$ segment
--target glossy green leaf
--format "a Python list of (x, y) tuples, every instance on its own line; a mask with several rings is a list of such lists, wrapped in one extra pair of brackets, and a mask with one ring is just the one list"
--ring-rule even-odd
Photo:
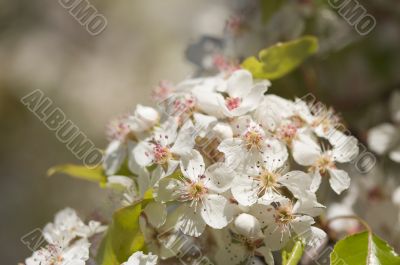
[(293, 246), (291, 250), (292, 251), (283, 250), (282, 253), (282, 265), (297, 265), (300, 261), (302, 257), (304, 249), (304, 245), (300, 241), (296, 241)]
[(53, 174), (59, 173), (66, 174), (73, 177), (103, 184), (107, 181), (107, 178), (101, 166), (96, 166), (98, 167), (91, 168), (84, 166), (69, 164), (64, 164), (66, 165), (61, 165), (50, 168), (47, 173), (50, 176), (55, 175)]
[(97, 255), (97, 263), (100, 265), (118, 265), (126, 261), (130, 255), (144, 248), (144, 238), (139, 226), (139, 219), (142, 209), (142, 202), (138, 202), (138, 203), (121, 209), (115, 212), (111, 223)]
[(274, 80), (280, 78), (289, 73), (301, 64), (306, 59), (311, 55), (317, 52), (318, 48), (318, 42), (317, 38), (310, 36), (306, 36), (289, 42), (281, 43), (260, 51), (259, 58), (251, 57), (245, 59), (241, 66), (251, 72), (255, 78)]
[(335, 246), (330, 257), (331, 265), (340, 265), (344, 264), (349, 265), (400, 265), (400, 258), (386, 242), (375, 235), (366, 231), (364, 232), (349, 236), (339, 241)]

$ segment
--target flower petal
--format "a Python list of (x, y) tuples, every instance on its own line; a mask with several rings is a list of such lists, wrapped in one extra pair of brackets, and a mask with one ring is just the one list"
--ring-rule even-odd
[(350, 184), (350, 177), (349, 177), (347, 172), (343, 170), (337, 169), (328, 169), (330, 176), (329, 181), (332, 188), (337, 194), (339, 194), (343, 191), (349, 188)]
[(167, 214), (166, 207), (166, 205), (162, 203), (158, 202), (151, 202), (146, 205), (146, 206), (144, 210), (145, 215), (146, 213), (147, 219), (151, 225), (157, 228), (161, 226), (165, 223)]
[(305, 173), (301, 171), (291, 171), (282, 176), (278, 181), (289, 189), (293, 195), (297, 198), (301, 198), (305, 193), (310, 192), (307, 190), (309, 190), (311, 183), (311, 179), (310, 175)]
[(177, 223), (177, 225), (184, 234), (195, 237), (199, 237), (203, 232), (206, 226), (206, 224), (200, 214), (202, 208), (198, 205), (199, 206), (195, 207), (196, 206), (190, 207), (188, 203), (183, 203), (177, 210), (179, 217)]
[(292, 143), (293, 153), (293, 157), (296, 162), (301, 165), (305, 166), (309, 166), (313, 164), (317, 160), (321, 153), (321, 150), (317, 143), (308, 135), (306, 134), (299, 134), (297, 139), (294, 139)]
[(218, 229), (225, 227), (228, 223), (232, 221), (234, 212), (234, 208), (230, 203), (224, 196), (215, 194), (208, 194), (203, 200), (203, 205), (201, 211), (201, 215), (206, 223), (213, 228)]
[(127, 155), (127, 151), (126, 147), (122, 142), (115, 140), (111, 142), (110, 143), (105, 151), (104, 159), (103, 162), (103, 166), (107, 175), (113, 175), (119, 170)]
[(203, 159), (203, 158), (200, 153), (196, 150), (192, 150), (189, 155), (182, 157), (180, 164), (181, 170), (183, 175), (191, 180), (196, 182), (204, 173), (205, 171), (205, 165)]
[(233, 197), (238, 201), (241, 205), (248, 206), (252, 205), (257, 202), (258, 198), (258, 192), (260, 187), (260, 183), (249, 176), (243, 175), (239, 175), (234, 178), (231, 189)]
[(208, 189), (218, 193), (221, 193), (227, 191), (231, 186), (232, 182), (236, 175), (234, 171), (233, 171), (224, 164), (219, 162), (212, 165), (208, 167), (205, 173), (207, 180), (205, 185)]

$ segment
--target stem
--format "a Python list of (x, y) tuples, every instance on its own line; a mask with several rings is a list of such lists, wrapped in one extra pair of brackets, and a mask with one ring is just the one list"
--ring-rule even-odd
[(327, 225), (329, 226), (330, 223), (339, 219), (351, 219), (356, 220), (361, 224), (362, 224), (367, 231), (371, 234), (372, 233), (372, 229), (371, 228), (366, 221), (359, 217), (354, 215), (355, 216), (339, 216), (332, 218), (328, 220)]
[(291, 252), (289, 253), (288, 253), (285, 251), (282, 252), (282, 264), (285, 265), (297, 265), (300, 261), (302, 257), (304, 248), (304, 247), (302, 243), (303, 242), (297, 241), (294, 246)]

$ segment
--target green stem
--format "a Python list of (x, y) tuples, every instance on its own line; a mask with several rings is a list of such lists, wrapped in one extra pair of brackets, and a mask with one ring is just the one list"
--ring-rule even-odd
[(297, 265), (300, 261), (302, 257), (304, 248), (304, 247), (302, 243), (303, 242), (297, 241), (294, 246), (291, 252), (289, 253), (288, 253), (285, 251), (282, 252), (282, 264), (285, 265)]

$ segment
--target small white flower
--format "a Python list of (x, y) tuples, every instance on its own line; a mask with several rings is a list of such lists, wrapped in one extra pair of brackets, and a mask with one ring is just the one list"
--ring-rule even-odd
[(241, 204), (247, 206), (254, 204), (261, 197), (268, 199), (272, 199), (282, 194), (282, 188), (287, 187), (296, 198), (301, 198), (309, 192), (309, 188), (311, 184), (311, 179), (309, 175), (301, 171), (297, 171), (285, 172), (285, 169), (277, 167), (274, 164), (267, 161), (263, 162), (258, 161), (256, 166), (253, 166), (249, 168), (242, 174), (237, 175), (234, 180), (232, 186), (232, 193), (235, 199)]
[(127, 123), (130, 129), (134, 132), (142, 132), (147, 131), (154, 127), (159, 121), (160, 117), (159, 113), (153, 108), (145, 106), (143, 106), (139, 104), (136, 108), (133, 116), (129, 116), (127, 120)]
[(267, 81), (260, 82), (256, 84), (253, 84), (252, 74), (246, 70), (238, 70), (233, 72), (227, 81), (226, 93), (229, 95), (225, 98), (220, 95), (217, 98), (219, 104), (221, 109), (225, 116), (230, 117), (235, 117), (243, 115), (257, 108), (261, 101), (265, 92), (266, 92), (270, 83)]
[(134, 159), (129, 159), (129, 167), (133, 172), (138, 173), (142, 171), (144, 167), (155, 165), (162, 168), (167, 176), (171, 174), (175, 170), (179, 163), (179, 157), (186, 155), (191, 151), (194, 145), (194, 127), (192, 121), (188, 120), (177, 133), (177, 121), (173, 118), (171, 118), (159, 129), (155, 131), (151, 138), (141, 142), (132, 150)]
[(138, 251), (131, 255), (127, 261), (121, 264), (122, 265), (156, 265), (158, 260), (158, 258), (157, 256), (150, 253), (146, 255), (142, 251)]
[(164, 178), (160, 181), (157, 195), (159, 200), (165, 202), (173, 200), (182, 202), (178, 209), (180, 216), (178, 220), (178, 225), (184, 234), (197, 237), (201, 235), (205, 228), (206, 224), (213, 228), (220, 229), (226, 226), (233, 219), (233, 207), (227, 199), (218, 193), (226, 191), (230, 188), (232, 177), (230, 170), (220, 163), (213, 164), (205, 170), (203, 159), (198, 151), (193, 150), (189, 156), (182, 159), (181, 166), (181, 170), (184, 177), (180, 179), (174, 179)]
[(87, 260), (89, 259), (89, 249), (90, 243), (85, 239), (81, 239), (68, 246), (56, 244), (50, 244), (43, 248), (39, 250), (34, 252), (32, 256), (25, 261), (26, 265), (72, 265), (70, 264), (79, 265), (85, 265)]
[(313, 178), (310, 190), (314, 192), (319, 188), (321, 181), (321, 176), (329, 176), (330, 185), (335, 192), (339, 194), (350, 186), (350, 179), (347, 172), (336, 168), (336, 162), (343, 163), (351, 161), (358, 153), (357, 140), (353, 141), (353, 137), (347, 137), (348, 141), (344, 144), (338, 147), (335, 147), (330, 150), (322, 150), (320, 146), (309, 136), (305, 135), (301, 135), (298, 140), (293, 142), (293, 157), (298, 164), (305, 166), (309, 166), (309, 170)]
[(264, 204), (262, 200), (257, 204), (253, 205), (249, 213), (257, 218), (260, 222), (262, 226), (266, 226), (264, 233), (265, 234), (264, 243), (272, 250), (278, 250), (285, 246), (289, 239), (297, 235), (304, 235), (311, 232), (311, 226), (314, 222), (313, 216), (316, 214), (315, 209), (323, 206), (317, 204), (316, 201), (310, 200), (298, 201), (294, 203), (285, 197), (281, 197), (275, 200), (272, 204)]
[(399, 145), (400, 138), (399, 134), (400, 130), (399, 128), (389, 123), (385, 123), (372, 128), (368, 131), (368, 144), (371, 150), (375, 152), (379, 155), (383, 155), (389, 152), (389, 157), (394, 161), (400, 163), (400, 143)]
[(258, 123), (254, 122), (249, 116), (243, 116), (238, 119), (237, 123), (233, 125), (234, 132), (237, 136), (233, 138), (222, 141), (218, 148), (225, 156), (225, 163), (231, 167), (236, 168), (240, 167), (245, 168), (256, 164), (257, 161), (263, 161), (267, 160), (280, 167), (286, 160), (288, 156), (286, 146), (278, 140), (270, 137)]
[(274, 261), (271, 250), (263, 243), (264, 235), (261, 230), (259, 221), (253, 216), (245, 213), (238, 216), (233, 223), (232, 231), (228, 231), (227, 229), (219, 230), (215, 232), (218, 248), (215, 257), (217, 264), (230, 264), (234, 265), (245, 264), (260, 264), (258, 257), (262, 257), (268, 265), (274, 265)]

